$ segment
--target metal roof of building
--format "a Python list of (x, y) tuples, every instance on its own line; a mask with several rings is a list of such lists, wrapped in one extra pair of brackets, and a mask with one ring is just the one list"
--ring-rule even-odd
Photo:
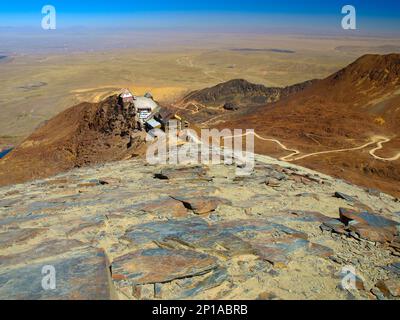
[(138, 109), (150, 109), (152, 112), (157, 109), (158, 106), (156, 102), (149, 98), (143, 97), (135, 97), (134, 104), (135, 108)]
[(121, 92), (120, 97), (123, 98), (128, 98), (133, 97), (132, 93), (127, 89), (123, 89)]
[(146, 123), (153, 128), (158, 128), (162, 126), (161, 123), (160, 123), (154, 119), (153, 118), (149, 120)]

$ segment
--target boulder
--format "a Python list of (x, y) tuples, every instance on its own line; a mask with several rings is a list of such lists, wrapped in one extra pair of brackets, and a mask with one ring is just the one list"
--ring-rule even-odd
[(144, 212), (161, 216), (170, 217), (183, 217), (187, 215), (188, 211), (182, 203), (182, 202), (176, 200), (169, 197), (164, 197), (159, 199), (147, 201), (148, 202), (143, 202), (136, 204), (129, 208), (136, 210)]
[(216, 210), (220, 204), (230, 204), (229, 202), (223, 199), (216, 197), (193, 197), (195, 198), (187, 197), (175, 197), (174, 199), (182, 202), (187, 209), (194, 210), (192, 211), (196, 214), (202, 215), (200, 214), (206, 214)]
[(235, 111), (239, 109), (239, 107), (235, 104), (231, 102), (228, 102), (224, 104), (223, 108), (226, 110), (231, 111)]
[(273, 188), (280, 187), (281, 183), (279, 180), (272, 178), (267, 178), (265, 184), (268, 186)]

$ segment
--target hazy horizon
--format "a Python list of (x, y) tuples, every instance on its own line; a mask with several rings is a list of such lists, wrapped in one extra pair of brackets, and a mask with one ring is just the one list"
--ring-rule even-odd
[[(57, 29), (64, 29), (80, 27), (91, 28), (166, 29), (190, 30), (195, 31), (243, 31), (250, 32), (254, 31), (267, 32), (271, 30), (276, 32), (335, 33), (340, 35), (359, 34), (372, 34), (393, 33), (400, 34), (400, 3), (396, 1), (366, 1), (356, 0), (349, 3), (337, 0), (333, 0), (326, 3), (313, 0), (307, 0), (299, 3), (288, 0), (275, 1), (269, 0), (250, 0), (245, 2), (236, 0), (227, 2), (221, 0), (191, 1), (173, 0), (168, 2), (157, 0), (147, 3), (133, 2), (126, 0), (121, 0), (117, 2), (88, 0), (84, 2), (73, 0), (68, 1), (56, 0), (47, 2), (22, 0), (17, 4), (10, 2), (1, 2), (0, 7), (0, 27), (19, 27), (40, 28), (42, 17), (41, 9), (45, 5), (51, 5), (56, 8), (57, 16)], [(347, 4), (353, 5), (356, 9), (357, 15), (357, 30), (353, 31), (341, 29), (342, 7)]]

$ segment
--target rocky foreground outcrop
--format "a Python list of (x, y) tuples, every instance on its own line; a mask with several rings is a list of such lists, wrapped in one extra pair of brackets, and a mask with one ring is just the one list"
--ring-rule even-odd
[[(400, 295), (400, 240), (399, 236), (400, 204), (396, 199), (373, 190), (366, 191), (330, 177), (266, 157), (258, 156), (255, 171), (249, 177), (236, 177), (235, 166), (220, 165), (204, 166), (149, 166), (139, 159), (74, 170), (48, 179), (0, 189), (0, 299), (302, 299), (398, 299)], [(55, 289), (43, 290), (42, 283), (44, 266), (52, 266), (56, 272)], [(354, 271), (354, 287), (347, 287), (343, 279)]]

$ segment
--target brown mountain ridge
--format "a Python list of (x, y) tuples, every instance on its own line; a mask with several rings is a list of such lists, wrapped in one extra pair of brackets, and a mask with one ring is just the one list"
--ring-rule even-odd
[[(370, 188), (376, 188), (400, 197), (400, 158), (395, 158), (400, 150), (400, 54), (385, 55), (367, 55), (325, 79), (309, 81), (285, 88), (269, 88), (242, 80), (232, 80), (214, 87), (196, 91), (184, 97), (172, 107), (197, 126), (208, 127), (254, 129), (259, 136), (256, 140), (256, 152), (281, 158)], [(35, 178), (46, 177), (71, 168), (128, 158), (141, 153), (144, 146), (142, 136), (135, 131), (132, 115), (118, 105), (116, 95), (96, 104), (84, 103), (68, 109), (46, 123), (0, 162), (0, 185), (22, 182)], [(292, 151), (284, 150), (268, 138), (277, 139)], [(224, 108), (229, 103), (235, 108)]]
[(255, 84), (243, 79), (235, 79), (222, 83), (212, 87), (194, 91), (186, 95), (173, 106), (183, 115), (188, 119), (200, 123), (206, 121), (212, 117), (221, 116), (223, 117), (226, 112), (238, 110), (239, 113), (245, 113), (247, 109), (251, 107), (262, 106), (279, 100), (301, 91), (308, 87), (318, 80), (312, 80), (286, 87), (269, 87), (259, 84)]
[[(238, 128), (252, 128), (263, 137), (271, 137), (278, 139), (290, 148), (300, 150), (300, 156), (312, 153), (356, 148), (370, 142), (376, 137), (384, 137), (381, 149), (376, 150), (375, 155), (384, 158), (394, 158), (400, 151), (400, 54), (391, 54), (387, 55), (365, 55), (350, 65), (325, 79), (313, 83), (303, 90), (270, 104), (248, 108), (245, 114), (234, 113), (228, 118), (211, 119), (208, 124), (212, 126)], [(395, 195), (400, 196), (400, 159), (387, 161), (373, 157), (369, 152), (380, 145), (373, 144), (365, 148), (315, 155), (296, 161), (296, 163), (342, 178), (367, 187), (379, 188)], [(278, 157), (289, 154), (274, 144), (256, 138), (256, 151)]]
[(74, 168), (128, 158), (133, 156), (139, 152), (144, 140), (140, 133), (135, 132), (134, 117), (128, 111), (118, 104), (118, 96), (112, 96), (99, 103), (82, 103), (66, 110), (44, 124), (8, 155), (0, 161), (0, 186), (28, 181), (32, 179), (47, 177)]

